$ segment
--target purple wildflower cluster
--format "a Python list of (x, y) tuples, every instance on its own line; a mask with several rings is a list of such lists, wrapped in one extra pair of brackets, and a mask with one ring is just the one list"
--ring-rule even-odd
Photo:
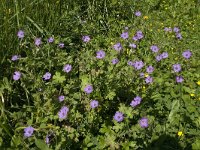
[(140, 119), (139, 123), (142, 128), (147, 128), (149, 124), (148, 123), (148, 119), (147, 118), (143, 118), (141, 119)]
[(176, 82), (179, 83), (183, 82), (184, 80), (182, 76), (176, 76)]
[(129, 60), (127, 64), (130, 66), (133, 66), (134, 64), (134, 62), (130, 61)]
[(36, 46), (40, 46), (42, 42), (41, 39), (42, 38), (36, 38), (35, 40), (35, 44)]
[(66, 118), (69, 111), (69, 108), (67, 106), (63, 106), (58, 113), (59, 118), (61, 119), (65, 119)]
[(65, 44), (64, 46), (64, 43), (59, 43), (58, 47), (59, 45), (59, 48), (64, 48)]
[(166, 27), (165, 26), (164, 31), (168, 32), (172, 32), (172, 29), (169, 27), (170, 28)]
[(96, 54), (96, 58), (101, 59), (103, 59), (105, 56), (105, 52), (103, 50), (99, 50)]
[(131, 48), (135, 48), (133, 49), (137, 48), (137, 45), (133, 43), (130, 43), (129, 46)]
[[(189, 50), (187, 50), (183, 52), (182, 55), (185, 59), (189, 59), (192, 55), (191, 51)], [(177, 73), (179, 73), (181, 70), (181, 64), (174, 64), (172, 67), (174, 72)], [(178, 83), (182, 83), (184, 80), (185, 79), (181, 76), (180, 75), (176, 76), (176, 82)]]
[(15, 71), (13, 75), (13, 80), (17, 80), (16, 81), (20, 79), (21, 77), (21, 73), (19, 71)]
[(146, 70), (147, 73), (152, 73), (154, 71), (154, 67), (152, 66), (148, 66)]
[(51, 78), (51, 73), (47, 72), (43, 75), (43, 80), (50, 80)]
[(46, 135), (45, 142), (47, 144), (51, 143), (50, 142), (50, 140), (49, 135)]
[(119, 122), (123, 121), (124, 117), (122, 112), (117, 111), (114, 116), (114, 118), (113, 116), (114, 120), (117, 120), (115, 121)]
[(173, 67), (174, 72), (180, 72), (181, 70), (181, 65), (179, 64), (174, 64)]
[(117, 44), (113, 45), (113, 47), (115, 50), (120, 52), (122, 50), (122, 46), (121, 43), (115, 43)]
[(19, 30), (17, 34), (17, 35), (19, 39), (23, 39), (24, 37), (24, 31), (20, 30)]
[(187, 50), (183, 52), (182, 55), (184, 58), (189, 59), (192, 55), (192, 54), (190, 50)]
[(24, 37), (24, 31), (23, 30), (19, 30), (17, 34), (17, 35), (19, 39), (23, 39)]
[(142, 32), (143, 31), (137, 31), (135, 35), (134, 35), (132, 39), (135, 41), (141, 40), (144, 36)]
[(135, 14), (135, 16), (139, 17), (140, 15), (141, 17), (141, 12), (140, 11), (136, 11)]
[(140, 74), (141, 79), (142, 78), (146, 75), (142, 72)]
[(53, 43), (54, 42), (54, 38), (52, 37), (51, 36), (48, 40), (48, 43)]
[(92, 100), (90, 103), (91, 108), (95, 108), (98, 107), (99, 103), (97, 100)]
[(161, 53), (161, 54), (156, 56), (156, 59), (158, 62), (162, 60), (163, 59), (169, 58), (168, 57), (168, 53), (166, 52), (165, 52)]
[(153, 52), (157, 53), (159, 50), (158, 46), (154, 45), (153, 44), (150, 48), (152, 51)]
[[(182, 34), (181, 36), (180, 29), (178, 27), (174, 27), (173, 30), (173, 31), (176, 35), (176, 38), (180, 40), (181, 38), (182, 40)], [(172, 28), (171, 27), (167, 28), (169, 27), (165, 27), (164, 30), (164, 31), (168, 32), (172, 32)]]
[[(144, 66), (144, 62), (141, 60), (133, 62), (134, 61), (128, 61), (128, 65), (132, 66), (137, 70), (141, 70)], [(59, 111), (57, 116), (61, 119), (65, 119), (68, 115), (69, 109), (67, 106), (63, 106)], [(122, 122), (124, 119), (124, 115), (122, 112), (118, 111), (114, 114), (113, 119), (118, 122)], [(140, 104), (142, 100), (141, 96), (137, 96), (131, 101), (130, 106), (134, 108)], [(148, 118), (143, 118), (139, 119), (139, 124), (141, 128), (147, 128), (149, 125)], [(24, 136), (27, 137), (33, 136), (34, 128), (30, 126), (24, 129)], [(145, 77), (145, 84), (149, 84), (153, 82), (153, 77), (149, 76), (150, 75), (145, 76), (145, 75), (142, 71), (140, 74), (141, 79)], [(135, 41), (137, 41), (141, 40), (144, 36), (142, 32), (143, 31), (137, 31), (135, 35), (131, 38)], [(181, 64), (172, 64), (172, 68), (174, 72), (174, 73), (180, 73), (182, 68), (181, 69)], [(96, 52), (96, 58), (99, 59), (103, 59), (106, 55), (105, 51), (101, 50), (100, 50)], [(156, 58), (157, 61), (168, 58), (168, 54), (167, 52), (163, 52), (163, 53), (157, 55)], [(93, 86), (91, 85), (86, 85), (85, 89), (84, 87), (84, 91), (87, 95), (93, 92)], [(177, 39), (182, 39), (181, 32), (180, 34), (180, 30), (178, 27), (174, 27), (173, 31), (176, 35)], [(182, 55), (185, 59), (189, 59), (192, 55), (191, 50), (187, 50), (182, 53)], [(90, 103), (90, 107), (93, 109), (98, 107), (100, 103), (96, 100), (92, 100)], [(66, 64), (63, 68), (64, 72), (68, 73), (72, 70), (72, 66), (70, 64)], [(21, 74), (19, 71), (15, 71), (13, 75), (13, 80), (18, 80), (21, 78)], [(119, 42), (115, 44), (114, 43), (113, 47), (115, 50), (120, 52), (122, 50), (122, 46)], [(156, 45), (152, 45), (150, 48), (152, 52), (157, 53), (159, 53), (160, 48)], [(43, 76), (43, 80), (50, 80), (52, 76), (50, 72), (46, 72)], [(154, 67), (150, 65), (146, 67), (146, 71), (149, 75), (150, 74), (154, 72)], [(184, 78), (180, 75), (178, 74), (176, 77), (176, 83), (180, 83), (184, 81)], [(82, 37), (82, 41), (86, 43), (90, 42), (90, 36), (86, 35)], [(121, 34), (121, 38), (125, 39), (125, 40), (129, 38), (129, 33), (126, 31)], [(42, 43), (41, 38), (36, 38), (35, 41), (35, 45), (39, 47)], [(17, 34), (18, 38), (20, 39), (24, 38), (24, 33), (21, 29)], [(58, 98), (59, 102), (60, 102), (64, 101), (65, 97), (64, 95), (59, 95)], [(111, 61), (113, 65), (117, 64), (120, 60), (117, 58), (115, 58)], [(17, 55), (13, 55), (11, 59), (13, 61), (17, 60), (21, 57)], [(134, 43), (130, 43), (129, 46), (131, 48), (137, 48), (137, 45)], [(55, 38), (51, 37), (48, 39), (48, 43), (53, 43)], [(138, 11), (134, 13), (137, 17), (141, 16), (141, 13), (142, 12)], [(164, 31), (169, 32), (173, 30), (170, 28), (165, 27)], [(59, 48), (64, 48), (64, 43), (59, 43)], [(48, 144), (50, 140), (49, 139), (49, 135), (47, 135), (46, 138), (46, 143)]]
[(90, 36), (86, 35), (82, 37), (82, 41), (86, 43), (88, 43), (90, 40)]
[(142, 98), (138, 96), (137, 96), (131, 101), (130, 105), (133, 107), (135, 107), (141, 103)]
[(153, 77), (149, 76), (148, 76), (145, 78), (145, 82), (148, 84), (152, 83), (153, 81)]
[(20, 55), (13, 55), (11, 59), (13, 61), (18, 61), (16, 60), (20, 59)]
[(133, 67), (137, 70), (143, 69), (142, 68), (144, 65), (143, 61), (136, 61), (133, 63)]
[(129, 35), (128, 36), (128, 32), (124, 32), (121, 34), (121, 38), (126, 39), (128, 39)]
[(85, 93), (89, 94), (92, 93), (93, 89), (93, 86), (91, 85), (87, 85), (84, 89)]
[(33, 132), (34, 132), (34, 128), (30, 126), (24, 129), (24, 135), (25, 137), (29, 137), (32, 136)]
[(71, 71), (72, 67), (70, 64), (66, 64), (63, 68), (63, 71), (67, 73), (69, 73)]
[(64, 95), (60, 95), (58, 98), (60, 103), (61, 102), (64, 101), (65, 97)]
[(113, 60), (111, 61), (113, 65), (117, 64), (119, 61), (119, 59), (117, 58), (113, 58), (115, 59), (111, 59)]

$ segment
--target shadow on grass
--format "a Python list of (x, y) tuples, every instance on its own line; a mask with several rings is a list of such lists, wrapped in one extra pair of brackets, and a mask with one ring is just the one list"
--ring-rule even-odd
[(191, 145), (187, 145), (187, 147), (185, 148), (181, 147), (178, 141), (178, 138), (172, 137), (168, 135), (161, 135), (158, 139), (152, 142), (149, 146), (144, 149), (149, 150), (192, 150)]

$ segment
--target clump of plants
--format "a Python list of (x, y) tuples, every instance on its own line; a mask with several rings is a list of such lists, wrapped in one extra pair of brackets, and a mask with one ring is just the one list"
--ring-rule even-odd
[[(120, 32), (106, 36), (102, 34), (97, 35), (86, 32), (79, 35), (79, 40), (72, 43), (72, 39), (54, 35), (46, 37), (32, 37), (26, 28), (19, 30), (16, 36), (18, 39), (18, 44), (21, 49), (18, 53), (13, 53), (9, 59), (10, 69), (11, 73), (9, 77), (4, 77), (1, 90), (8, 94), (0, 93), (2, 98), (1, 105), (1, 121), (0, 146), (18, 149), (56, 149), (146, 149), (154, 148), (173, 149), (190, 148), (196, 149), (200, 148), (199, 128), (200, 122), (199, 117), (200, 75), (197, 71), (198, 65), (195, 49), (189, 45), (183, 45), (184, 35), (180, 26), (161, 27), (157, 32), (153, 32), (146, 27), (149, 26), (148, 16), (145, 16), (138, 10), (133, 13), (135, 20), (133, 24), (129, 23), (119, 28)], [(90, 24), (84, 23), (84, 27), (90, 28)], [(76, 45), (80, 46), (76, 50)]]

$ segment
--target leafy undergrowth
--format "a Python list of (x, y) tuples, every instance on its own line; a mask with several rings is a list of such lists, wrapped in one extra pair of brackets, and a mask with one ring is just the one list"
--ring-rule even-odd
[[(44, 2), (44, 11), (48, 8), (55, 8), (56, 12), (50, 9), (50, 15), (41, 16), (39, 12), (33, 13), (27, 8), (37, 5), (37, 9), (41, 7), (39, 3), (32, 3), (23, 9), (24, 3), (15, 3), (16, 18), (18, 29), (6, 29), (1, 38), (3, 51), (1, 66), (0, 104), (1, 110), (0, 127), (0, 146), (4, 149), (34, 149), (38, 148), (43, 150), (52, 149), (182, 149), (200, 149), (199, 141), (200, 111), (200, 69), (198, 33), (198, 24), (199, 20), (198, 11), (199, 2), (185, 0), (180, 2), (151, 0), (118, 2), (113, 0), (109, 2), (105, 1), (93, 3), (87, 0), (87, 5), (80, 1), (70, 5), (60, 1), (55, 3), (55, 7), (49, 2)], [(2, 29), (6, 27), (7, 23), (15, 24), (11, 18), (10, 22), (5, 20)], [(39, 17), (45, 17), (49, 19), (49, 27), (47, 21), (42, 22)], [(6, 36), (8, 31), (12, 32), (10, 39)], [(13, 44), (5, 43), (13, 39)], [(53, 21), (58, 16), (58, 21)]]

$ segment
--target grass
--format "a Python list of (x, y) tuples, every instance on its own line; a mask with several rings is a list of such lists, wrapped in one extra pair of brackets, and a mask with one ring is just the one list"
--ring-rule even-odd
[[(153, 41), (159, 41), (161, 46), (166, 47), (174, 53), (175, 59), (179, 60), (178, 56), (181, 56), (181, 49), (191, 49), (195, 58), (190, 65), (195, 67), (187, 70), (193, 72), (200, 74), (200, 65), (196, 66), (200, 63), (200, 52), (199, 54), (200, 46), (200, 30), (199, 26), (200, 20), (200, 0), (167, 0), (124, 0), (120, 1), (114, 0), (89, 0), (85, 1), (81, 0), (11, 0), (1, 0), (0, 5), (0, 78), (0, 96), (1, 101), (0, 105), (1, 111), (1, 127), (5, 131), (7, 139), (11, 139), (13, 134), (12, 129), (12, 123), (8, 123), (9, 114), (12, 106), (12, 94), (11, 81), (14, 67), (11, 63), (10, 58), (15, 54), (27, 55), (32, 49), (31, 45), (36, 37), (40, 37), (46, 40), (51, 36), (54, 36), (58, 45), (59, 42), (63, 42), (67, 45), (65, 51), (74, 55), (76, 60), (80, 59), (78, 51), (85, 50), (81, 42), (82, 35), (90, 35), (95, 40), (89, 48), (92, 49), (98, 47), (108, 47), (120, 39), (115, 39), (121, 34), (123, 29), (127, 26), (133, 30), (131, 34), (140, 29), (147, 33), (148, 40), (153, 43)], [(163, 31), (164, 27), (174, 27), (176, 26), (180, 27), (183, 36), (183, 40), (176, 42), (173, 34), (169, 34), (166, 38)], [(30, 105), (30, 92), (22, 84), (23, 101), (28, 100), (28, 105)], [(26, 41), (23, 42), (18, 39), (16, 35), (19, 29), (25, 30)], [(134, 17), (134, 11), (141, 10), (143, 19), (138, 19)], [(141, 49), (145, 51), (145, 57), (149, 57), (149, 52), (145, 50), (142, 46)], [(144, 43), (141, 44), (145, 47), (150, 43)], [(45, 57), (40, 59), (45, 61)], [(51, 56), (49, 53), (48, 55), (49, 59)], [(163, 40), (160, 40), (161, 36)], [(59, 60), (59, 54), (57, 57)], [(20, 109), (16, 107), (15, 109)]]

